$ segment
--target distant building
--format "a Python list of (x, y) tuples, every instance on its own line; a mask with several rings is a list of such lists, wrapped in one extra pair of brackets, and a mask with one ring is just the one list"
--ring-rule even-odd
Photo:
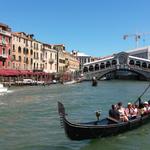
[(82, 70), (84, 64), (87, 63), (91, 62), (92, 61), (92, 57), (83, 53), (73, 50), (72, 53), (76, 56), (78, 61), (79, 61), (80, 65), (79, 63), (79, 69)]
[(11, 34), (11, 28), (7, 25), (0, 23), (0, 69), (7, 69), (11, 68), (11, 39), (12, 41)]
[(23, 70), (33, 70), (33, 61), (34, 57), (33, 56), (34, 52), (34, 48), (33, 43), (32, 35), (27, 35), (26, 33), (22, 32), (12, 32), (12, 69)]
[(76, 56), (73, 55), (73, 54), (66, 51), (64, 53), (66, 65), (66, 71), (74, 73), (73, 72), (79, 71), (79, 62), (76, 57)]
[(57, 71), (57, 52), (54, 48), (53, 50), (53, 45), (47, 44), (44, 43), (43, 45), (43, 49), (44, 59), (43, 57), (44, 65), (44, 72), (51, 73), (56, 73)]
[(44, 59), (43, 48), (43, 43), (39, 41), (34, 39), (33, 42), (33, 57), (34, 55), (33, 60), (33, 71), (36, 71), (34, 72), (39, 71), (43, 71), (44, 69), (44, 64), (43, 57)]
[(65, 48), (64, 44), (55, 44), (53, 45), (52, 45), (54, 50), (58, 51), (57, 52), (57, 72), (62, 73), (66, 71), (66, 65), (65, 58), (64, 54)]
[(150, 59), (150, 46), (146, 46), (148, 47), (142, 47), (131, 50), (130, 50), (126, 52), (130, 54), (128, 55), (131, 55), (137, 57), (148, 59)]

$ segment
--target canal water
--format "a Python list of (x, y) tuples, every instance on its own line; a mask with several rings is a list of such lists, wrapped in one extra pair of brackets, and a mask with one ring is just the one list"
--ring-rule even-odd
[[(121, 134), (111, 137), (98, 139), (79, 141), (72, 141), (68, 139), (65, 135), (64, 130), (60, 126), (60, 122), (57, 110), (57, 101), (60, 101), (64, 103), (69, 119), (76, 122), (81, 121), (88, 121), (96, 119), (95, 114), (95, 110), (101, 110), (101, 116), (102, 118), (106, 116), (111, 105), (121, 100), (125, 106), (129, 102), (134, 102), (141, 93), (142, 93), (149, 83), (144, 81), (129, 81), (114, 80), (110, 81), (99, 81), (98, 86), (96, 87), (92, 87), (90, 82), (84, 82), (80, 84), (68, 85), (63, 85), (39, 86), (17, 87), (11, 87), (8, 94), (0, 96), (0, 150), (121, 150), (150, 150), (150, 124), (145, 125), (135, 130)], [(150, 100), (150, 91), (149, 89), (143, 97), (144, 100)]]

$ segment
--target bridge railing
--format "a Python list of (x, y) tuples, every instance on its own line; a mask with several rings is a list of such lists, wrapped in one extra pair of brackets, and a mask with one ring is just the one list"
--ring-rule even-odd
[(142, 71), (149, 72), (150, 72), (150, 68), (146, 68), (135, 65), (129, 65), (129, 69), (130, 68)]

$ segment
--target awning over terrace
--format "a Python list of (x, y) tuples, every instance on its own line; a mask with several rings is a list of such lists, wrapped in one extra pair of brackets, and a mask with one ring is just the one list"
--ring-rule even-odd
[(40, 72), (35, 72), (27, 70), (20, 70), (6, 69), (0, 69), (0, 76), (14, 76), (27, 75), (47, 75), (50, 73)]

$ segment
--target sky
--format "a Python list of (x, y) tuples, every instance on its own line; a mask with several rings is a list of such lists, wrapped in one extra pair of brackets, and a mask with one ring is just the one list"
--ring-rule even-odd
[[(150, 0), (5, 0), (0, 0), (0, 22), (6, 24), (10, 26), (14, 32), (25, 32), (29, 34), (34, 34), (35, 38), (40, 41), (50, 44), (64, 44), (67, 51), (78, 50), (76, 51), (82, 52), (89, 55), (98, 57), (105, 56), (124, 51), (132, 49), (136, 47), (135, 34), (143, 34), (139, 42), (139, 47), (150, 45)], [(129, 35), (125, 41), (122, 36), (126, 34)]]

